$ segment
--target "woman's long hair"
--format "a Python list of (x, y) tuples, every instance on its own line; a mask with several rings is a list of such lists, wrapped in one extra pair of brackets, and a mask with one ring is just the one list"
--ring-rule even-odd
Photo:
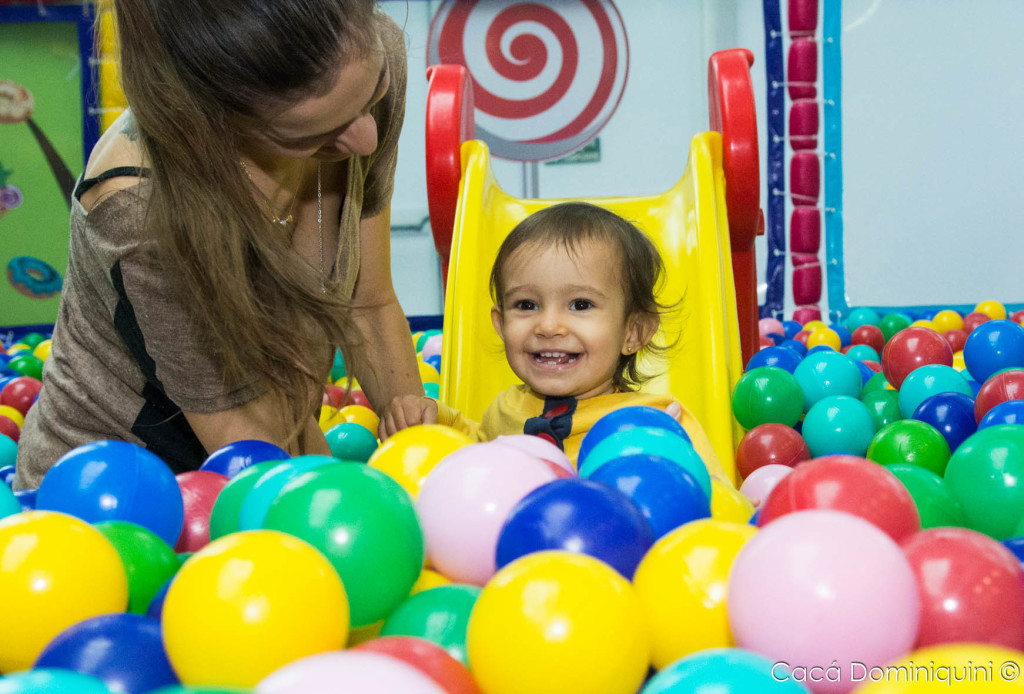
[(324, 384), (315, 359), (317, 343), (339, 346), (346, 354), (354, 336), (347, 300), (331, 293), (321, 294), (319, 280), (293, 249), (288, 235), (274, 232), (240, 164), (239, 136), (258, 125), (257, 115), (305, 97), (324, 93), (344, 61), (368, 54), (376, 44), (373, 0), (114, 0), (121, 78), (151, 177), (145, 182), (148, 204), (144, 233), (156, 242), (162, 271), (175, 278), (182, 303), (193, 311), (207, 340), (205, 347), (221, 358), (229, 385), (256, 380), (268, 385), (285, 407), (291, 442), (319, 405)]

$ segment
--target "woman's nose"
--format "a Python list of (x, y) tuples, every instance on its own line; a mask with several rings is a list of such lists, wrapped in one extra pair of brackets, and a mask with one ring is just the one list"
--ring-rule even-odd
[(338, 138), (337, 145), (340, 149), (359, 156), (365, 156), (373, 153), (377, 147), (378, 141), (377, 125), (371, 113), (366, 113), (352, 122)]

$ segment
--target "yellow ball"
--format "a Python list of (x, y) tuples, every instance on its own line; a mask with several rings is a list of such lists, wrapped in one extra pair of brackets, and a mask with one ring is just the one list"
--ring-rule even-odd
[(869, 671), (870, 664), (856, 665), (851, 675), (865, 683), (854, 690), (854, 694), (947, 694), (958, 691), (998, 694), (1019, 694), (1024, 691), (1024, 676), (1020, 675), (1024, 663), (1024, 652), (990, 644), (968, 643), (955, 643), (921, 648), (896, 661)]
[(933, 317), (932, 322), (935, 330), (941, 333), (944, 333), (950, 330), (963, 329), (963, 320), (961, 315), (957, 312), (953, 310), (944, 310), (939, 312)]
[(82, 520), (61, 513), (46, 511), (29, 511), (7, 517), (0, 522), (0, 672), (9, 673), (30, 668), (46, 645), (63, 630), (83, 620), (100, 615), (125, 611), (128, 603), (128, 583), (124, 567), (117, 551), (101, 532)]
[(20, 353), (27, 352), (31, 353), (32, 349), (30, 346), (23, 343), (15, 343), (9, 347), (6, 351), (7, 354), (12, 356)]
[(811, 320), (804, 324), (802, 329), (812, 333), (822, 329), (828, 329), (826, 324), (822, 321), (818, 320)]
[(966, 370), (966, 365), (963, 353), (962, 351), (958, 351), (953, 354), (953, 358), (952, 367), (958, 371), (963, 372)]
[(376, 436), (377, 434), (380, 422), (379, 418), (374, 411), (367, 407), (360, 405), (348, 405), (338, 410), (336, 415), (330, 422), (329, 429), (336, 424), (350, 422), (360, 424)]
[(52, 343), (52, 339), (47, 339), (40, 342), (33, 350), (33, 355), (42, 361), (48, 359), (51, 352)]
[(1005, 319), (1007, 315), (1005, 307), (1000, 302), (992, 300), (979, 302), (973, 311), (979, 312), (984, 314), (995, 320), (1001, 319)]
[(806, 346), (809, 349), (819, 345), (824, 345), (829, 347), (836, 351), (840, 351), (842, 346), (840, 336), (833, 330), (826, 327), (813, 331), (808, 338)]
[(326, 433), (333, 425), (332, 420), (338, 415), (338, 410), (331, 405), (323, 404), (321, 408), (318, 421), (319, 426), (322, 431)]
[(934, 322), (926, 319), (921, 319), (915, 321), (911, 323), (911, 327), (924, 327), (932, 330), (936, 330)]
[(430, 569), (424, 568), (416, 582), (410, 591), (410, 595), (437, 587), (450, 584), (451, 581), (438, 572)]
[(417, 361), (421, 383), (440, 383), (440, 374), (433, 366), (422, 361)]
[(16, 423), (19, 429), (24, 425), (24, 416), (16, 409), (12, 407), (4, 405), (0, 405), (0, 416), (6, 416)]
[(187, 560), (168, 589), (162, 615), (162, 628), (167, 656), (184, 685), (251, 688), (273, 671), (299, 658), (345, 647), (349, 630), (349, 608), (346, 594), (337, 572), (322, 554), (303, 540), (272, 530), (235, 532), (212, 542)]
[(473, 609), (466, 634), (470, 667), (482, 690), (490, 694), (563, 694), (567, 692), (585, 692), (589, 694), (634, 694), (646, 676), (650, 654), (648, 630), (640, 600), (628, 581), (606, 564), (590, 556), (558, 551), (546, 551), (527, 555), (502, 568), (483, 589)]
[(426, 476), (445, 456), (473, 442), (468, 436), (447, 426), (439, 425), (416, 425), (400, 431), (383, 442), (367, 461), (368, 465), (383, 472), (399, 483), (415, 499), (418, 495)]
[(727, 588), (729, 572), (735, 558), (746, 542), (756, 533), (756, 529), (748, 524), (724, 522), (707, 519), (688, 523), (670, 532), (655, 543), (638, 566), (634, 579), (634, 586), (646, 611), (652, 642), (652, 663), (659, 669), (682, 657), (704, 649), (732, 647), (735, 643), (729, 625), (726, 608)]
[(755, 508), (748, 498), (730, 485), (712, 476), (711, 518), (720, 521), (738, 523), (747, 523), (755, 512)]

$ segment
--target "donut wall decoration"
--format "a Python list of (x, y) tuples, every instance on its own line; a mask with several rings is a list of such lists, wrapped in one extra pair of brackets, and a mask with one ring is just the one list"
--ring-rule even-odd
[(612, 0), (563, 0), (557, 3), (514, 0), (444, 0), (431, 21), (428, 46), (428, 64), (458, 64), (466, 67), (471, 76), (475, 111), (476, 137), (485, 141), (494, 156), (515, 161), (542, 161), (560, 158), (591, 142), (615, 112), (624, 91), (629, 69), (629, 50), (626, 32), (620, 14)]

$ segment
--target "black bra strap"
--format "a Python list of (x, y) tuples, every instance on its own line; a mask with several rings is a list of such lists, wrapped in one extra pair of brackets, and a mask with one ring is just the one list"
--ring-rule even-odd
[(74, 194), (76, 199), (81, 200), (81, 196), (94, 186), (112, 178), (129, 176), (136, 177), (148, 177), (151, 171), (147, 168), (131, 166), (122, 166), (109, 169), (94, 177), (80, 180)]

